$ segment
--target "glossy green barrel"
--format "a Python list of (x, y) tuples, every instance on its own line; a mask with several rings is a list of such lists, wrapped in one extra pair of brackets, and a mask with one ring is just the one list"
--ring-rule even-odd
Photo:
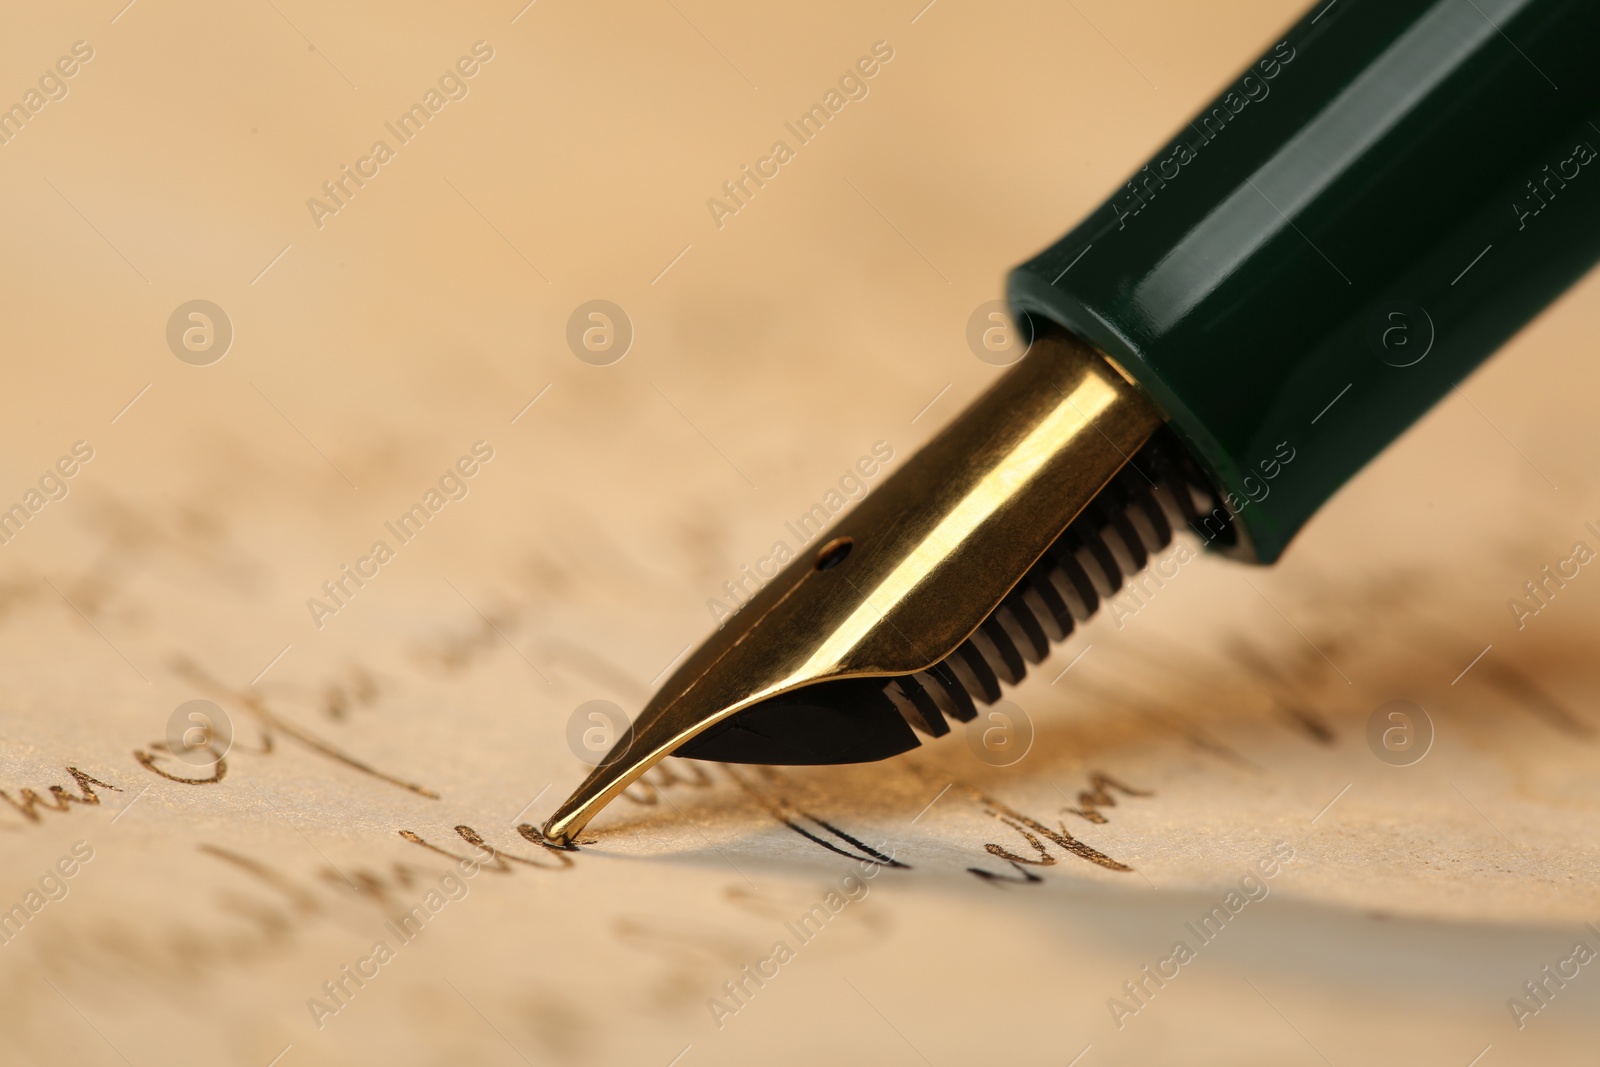
[(1322, 0), (1083, 223), (1009, 277), (1010, 298), (1018, 314), (1058, 322), (1110, 354), (1157, 404), (1229, 501), (1243, 534), (1242, 554), (1266, 563), (1275, 560), (1302, 525), (1343, 483), (1600, 258), (1600, 1), (1582, 0)]

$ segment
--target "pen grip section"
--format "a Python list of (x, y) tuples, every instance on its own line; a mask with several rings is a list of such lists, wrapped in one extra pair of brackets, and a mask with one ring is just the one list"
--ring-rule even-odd
[(1342, 484), (1600, 259), (1600, 10), (1591, 0), (1321, 0), (1076, 229), (1010, 275), (1009, 292), (1019, 318), (1057, 321), (1112, 356), (1157, 405), (1221, 491), (1241, 530), (1235, 553), (1264, 562), (1275, 560), (1302, 525)]

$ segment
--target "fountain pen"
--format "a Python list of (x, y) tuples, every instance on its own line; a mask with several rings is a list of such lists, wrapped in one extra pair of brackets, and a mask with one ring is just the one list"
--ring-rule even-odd
[[(572, 844), (592, 816), (666, 755), (751, 764), (830, 764), (888, 759), (977, 716), (1178, 535), (1249, 563), (1270, 564), (1335, 490), (1600, 259), (1600, 5), (1591, 0), (1320, 0), (1076, 228), (1008, 276), (1012, 316), (1030, 339), (1025, 353), (990, 388), (737, 611), (677, 669), (543, 830), (549, 841)], [(1033, 103), (1039, 135), (1070, 134), (1042, 98)]]

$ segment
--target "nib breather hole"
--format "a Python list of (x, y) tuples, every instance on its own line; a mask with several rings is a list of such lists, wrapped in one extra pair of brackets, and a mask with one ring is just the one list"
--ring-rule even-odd
[(851, 538), (838, 538), (828, 544), (819, 552), (815, 565), (816, 571), (827, 571), (841, 564), (852, 550), (853, 544)]

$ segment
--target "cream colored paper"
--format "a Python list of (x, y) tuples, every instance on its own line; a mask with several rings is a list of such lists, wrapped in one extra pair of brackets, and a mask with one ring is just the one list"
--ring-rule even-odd
[[(723, 5), (470, 5), (440, 12), (270, 4), (227, 10), (142, 1), (127, 8), (30, 11), (0, 45), (0, 91), (19, 98), (80, 39), (94, 54), (0, 151), (7, 249), (0, 503), (20, 502), (78, 441), (94, 453), (0, 550), (0, 907), (25, 909), (0, 949), (0, 1063), (355, 1063), (1441, 1063), (1567, 1062), (1592, 1043), (1600, 968), (1573, 953), (1600, 944), (1595, 628), (1600, 582), (1586, 565), (1522, 624), (1507, 604), (1595, 535), (1594, 280), (1584, 283), (1351, 484), (1270, 572), (1207, 558), (1169, 564), (1163, 586), (1118, 602), (1010, 695), (1036, 733), (1026, 757), (1004, 769), (982, 762), (961, 732), (882, 765), (768, 772), (669, 763), (592, 825), (592, 846), (557, 854), (524, 836), (583, 775), (566, 735), (575, 708), (600, 698), (632, 711), (775, 547), (875, 446), (890, 471), (998, 373), (968, 350), (966, 324), (1009, 266), (1057, 235), (1297, 11), (1289, 5), (861, 8), (755, 11)], [(881, 40), (894, 50), (855, 98), (732, 216), (705, 206)], [(477, 73), (331, 215), (306, 207), (464, 56)], [(220, 705), (235, 733), (224, 771), (184, 766), (159, 748), (174, 708), (200, 698)], [(625, 359), (593, 367), (567, 349), (568, 316), (597, 297), (622, 306), (635, 332)], [(224, 359), (196, 367), (168, 350), (168, 316), (194, 298), (222, 306), (235, 334)], [(1368, 719), (1394, 699), (1425, 709), (1435, 736), (1420, 763), (1391, 767), (1368, 747)], [(307, 608), (347, 566), (377, 570), (330, 612)], [(389, 528), (433, 489), (446, 501), (408, 541)]]

